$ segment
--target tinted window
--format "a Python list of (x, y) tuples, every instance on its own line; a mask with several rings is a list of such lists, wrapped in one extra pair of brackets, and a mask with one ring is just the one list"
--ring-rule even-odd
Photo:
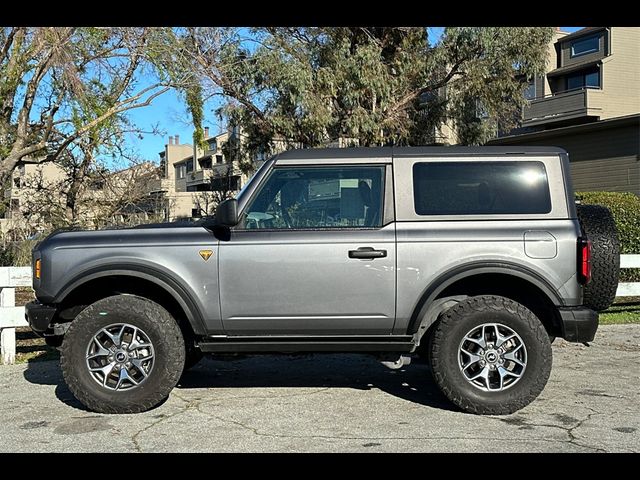
[(599, 88), (600, 86), (600, 76), (598, 70), (589, 70), (591, 71), (581, 72), (567, 77), (567, 89), (570, 90), (584, 87)]
[(571, 57), (578, 56), (598, 51), (599, 49), (599, 36), (593, 36), (575, 41), (571, 44)]
[(527, 214), (550, 213), (551, 205), (546, 171), (542, 162), (435, 162), (433, 163), (416, 163), (413, 168), (415, 212), (419, 215), (462, 215), (485, 214)]
[(319, 228), (376, 227), (381, 225), (384, 167), (340, 167), (310, 168), (292, 167), (290, 168), (276, 168), (246, 209), (243, 217), (244, 227), (248, 229), (296, 229)]

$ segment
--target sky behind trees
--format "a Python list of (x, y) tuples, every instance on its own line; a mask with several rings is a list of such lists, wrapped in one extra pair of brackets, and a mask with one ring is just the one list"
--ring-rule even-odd
[[(168, 142), (168, 136), (180, 135), (180, 143), (191, 143), (193, 128), (190, 116), (187, 111), (185, 101), (179, 97), (178, 93), (172, 90), (159, 97), (148, 107), (129, 112), (130, 118), (143, 129), (150, 132), (155, 124), (163, 134), (155, 134), (149, 133), (143, 134), (142, 138), (132, 135), (128, 137), (129, 146), (132, 150), (137, 152), (141, 159), (159, 162), (158, 153), (164, 149), (164, 145)], [(204, 127), (209, 127), (211, 136), (222, 132), (226, 126), (217, 117), (213, 112), (219, 105), (219, 100), (206, 102), (204, 108)], [(437, 42), (441, 35), (444, 27), (429, 27), (429, 39), (431, 43)], [(563, 31), (573, 32), (583, 27), (560, 27)]]

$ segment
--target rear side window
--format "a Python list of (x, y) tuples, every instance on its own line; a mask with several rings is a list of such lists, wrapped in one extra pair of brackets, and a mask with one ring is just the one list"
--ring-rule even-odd
[(414, 196), (414, 204), (417, 215), (463, 215), (486, 214), (542, 214), (551, 212), (550, 195), (546, 171), (543, 162), (448, 162), (416, 163), (413, 168)]

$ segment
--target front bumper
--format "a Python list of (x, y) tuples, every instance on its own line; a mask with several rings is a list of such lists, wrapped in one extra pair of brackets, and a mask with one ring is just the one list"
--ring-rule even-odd
[(599, 320), (599, 316), (597, 312), (585, 307), (561, 307), (559, 310), (561, 320), (562, 338), (570, 342), (588, 342), (593, 340), (598, 327)]
[(55, 315), (57, 310), (55, 306), (45, 305), (35, 301), (25, 305), (25, 316), (32, 330), (39, 333), (44, 333), (49, 327)]

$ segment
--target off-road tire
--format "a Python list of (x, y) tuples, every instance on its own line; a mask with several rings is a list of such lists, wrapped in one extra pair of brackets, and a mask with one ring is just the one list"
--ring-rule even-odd
[(609, 209), (600, 205), (577, 205), (578, 218), (583, 231), (592, 243), (592, 253), (591, 257), (592, 267), (592, 279), (584, 288), (584, 297), (583, 304), (596, 311), (606, 310), (614, 301), (619, 280), (620, 260), (620, 246), (614, 219)]
[[(441, 316), (430, 339), (430, 361), (432, 374), (437, 384), (450, 401), (462, 409), (470, 413), (499, 415), (510, 414), (524, 407), (533, 401), (543, 390), (549, 377), (552, 365), (552, 352), (548, 334), (540, 320), (526, 307), (508, 298), (498, 296), (484, 295), (468, 298), (449, 309)], [(458, 365), (458, 349), (464, 336), (475, 327), (486, 323), (499, 323), (511, 328), (520, 336), (527, 350), (527, 366), (520, 380), (511, 387), (501, 391), (483, 391), (473, 385), (465, 378)]]
[[(90, 410), (101, 413), (137, 413), (151, 409), (165, 400), (176, 385), (183, 371), (185, 356), (184, 340), (179, 327), (171, 315), (162, 307), (156, 303), (147, 299), (131, 295), (114, 295), (100, 300), (90, 305), (75, 318), (65, 335), (61, 350), (61, 366), (65, 382), (75, 397)], [(127, 390), (109, 390), (98, 383), (91, 375), (86, 363), (86, 354), (89, 343), (95, 334), (103, 328), (116, 323), (125, 323), (138, 327), (144, 331), (153, 345), (154, 353), (154, 365), (147, 379), (137, 387)]]

